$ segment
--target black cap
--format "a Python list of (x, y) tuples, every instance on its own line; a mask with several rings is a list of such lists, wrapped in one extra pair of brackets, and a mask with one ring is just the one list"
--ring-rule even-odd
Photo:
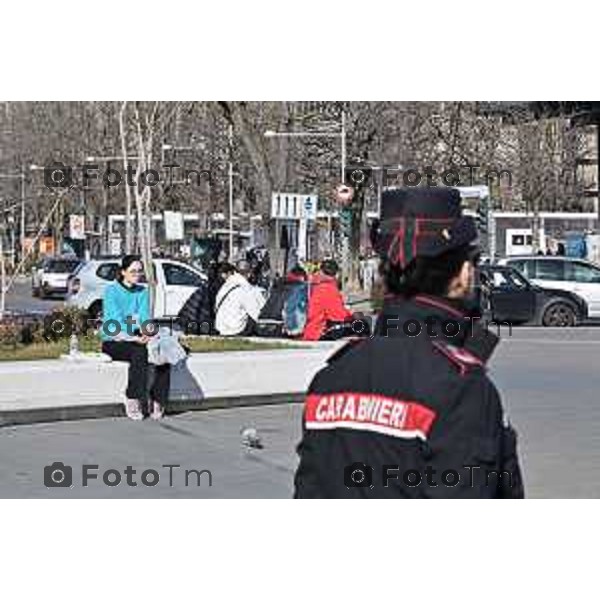
[(460, 192), (456, 189), (447, 187), (419, 187), (394, 189), (383, 191), (381, 201), (381, 217), (373, 236), (373, 243), (376, 250), (381, 256), (404, 268), (417, 256), (434, 257), (461, 246), (472, 244), (478, 239), (474, 218), (462, 215)]

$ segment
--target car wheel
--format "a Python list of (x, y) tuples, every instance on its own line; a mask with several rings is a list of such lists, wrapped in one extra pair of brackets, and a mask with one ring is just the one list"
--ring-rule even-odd
[(564, 302), (556, 302), (549, 305), (544, 311), (542, 317), (542, 325), (546, 327), (574, 327), (577, 322), (576, 312), (572, 306)]
[(48, 296), (48, 292), (46, 287), (45, 285), (41, 285), (39, 289), (39, 297), (40, 299), (44, 299)]

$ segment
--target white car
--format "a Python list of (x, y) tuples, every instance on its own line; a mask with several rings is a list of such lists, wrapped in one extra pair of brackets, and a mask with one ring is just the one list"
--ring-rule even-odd
[[(170, 259), (153, 259), (157, 285), (154, 318), (161, 319), (176, 317), (185, 303), (198, 288), (205, 285), (207, 281), (206, 275), (193, 267), (184, 263)], [(106, 286), (112, 283), (115, 278), (121, 263), (117, 257), (113, 259), (97, 259), (86, 262), (75, 272), (69, 281), (66, 305), (86, 310), (92, 318), (99, 318), (102, 313), (102, 300)]]
[(59, 294), (63, 295), (67, 293), (67, 283), (70, 276), (79, 266), (82, 261), (75, 257), (48, 257), (32, 270), (32, 295), (44, 298), (54, 294)]
[(559, 256), (543, 256), (515, 256), (499, 259), (498, 264), (514, 267), (533, 283), (543, 288), (565, 290), (573, 293), (584, 299), (587, 304), (589, 318), (600, 318), (600, 267), (582, 259)]

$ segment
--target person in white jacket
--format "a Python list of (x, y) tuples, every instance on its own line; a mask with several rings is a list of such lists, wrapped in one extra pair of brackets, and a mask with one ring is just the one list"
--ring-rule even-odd
[(215, 304), (216, 317), (215, 326), (220, 335), (226, 336), (253, 335), (256, 322), (265, 303), (265, 299), (261, 289), (250, 284), (243, 275), (238, 272), (234, 266), (227, 262), (219, 266), (219, 275), (223, 278), (224, 282), (217, 294)]

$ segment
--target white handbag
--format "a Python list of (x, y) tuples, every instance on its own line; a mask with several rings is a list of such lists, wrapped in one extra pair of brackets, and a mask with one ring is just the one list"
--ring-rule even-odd
[(158, 333), (152, 337), (147, 346), (148, 354), (148, 362), (155, 365), (161, 365), (168, 364), (175, 365), (186, 358), (187, 354), (179, 342), (179, 335), (174, 333), (168, 328), (159, 328)]

